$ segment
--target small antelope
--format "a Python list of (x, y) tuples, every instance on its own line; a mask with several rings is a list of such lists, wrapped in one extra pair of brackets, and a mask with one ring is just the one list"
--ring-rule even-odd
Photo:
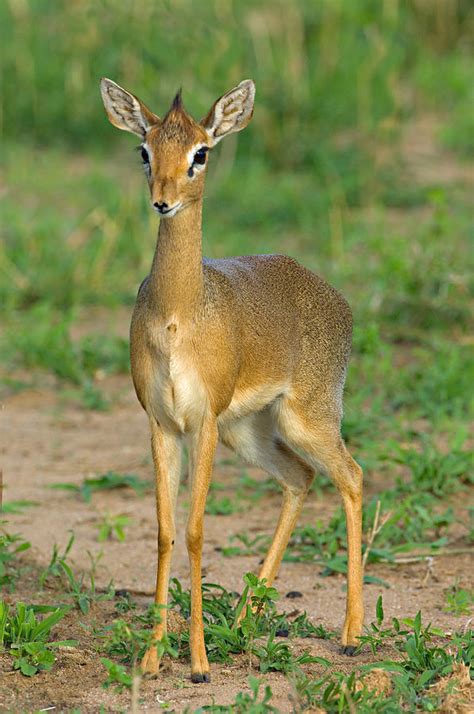
[[(204, 119), (197, 123), (185, 110), (179, 92), (162, 120), (136, 97), (105, 77), (101, 82), (102, 99), (112, 125), (138, 135), (153, 208), (161, 218), (152, 268), (139, 290), (131, 324), (131, 368), (136, 394), (149, 419), (156, 483), (156, 503), (158, 526), (158, 558), (155, 602), (166, 607), (172, 550), (175, 538), (175, 511), (181, 468), (181, 440), (187, 436), (189, 446), (191, 499), (185, 537), (190, 561), (192, 607), (190, 628), (191, 674), (192, 682), (210, 682), (209, 666), (205, 648), (202, 615), (201, 566), (203, 539), (203, 519), (217, 442), (223, 442), (251, 464), (261, 467), (279, 481), (283, 490), (282, 509), (271, 544), (259, 575), (270, 584), (274, 579), (316, 470), (322, 469), (332, 477), (341, 494), (346, 514), (348, 545), (348, 583), (346, 613), (342, 636), (343, 652), (351, 655), (357, 646), (363, 619), (361, 545), (362, 470), (346, 449), (340, 435), (343, 389), (351, 345), (352, 317), (346, 300), (322, 279), (285, 255), (260, 255), (211, 260), (202, 257), (201, 230), (204, 183), (210, 151), (223, 137), (246, 128), (253, 114), (255, 84), (247, 79), (218, 99)], [(152, 646), (143, 657), (142, 671), (156, 674), (160, 666), (156, 647)], [(165, 634), (167, 609), (162, 610), (162, 621), (153, 632), (157, 641)]]

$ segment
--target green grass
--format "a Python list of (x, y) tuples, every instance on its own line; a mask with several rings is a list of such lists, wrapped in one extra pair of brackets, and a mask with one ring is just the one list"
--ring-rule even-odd
[[(460, 0), (448, 22), (436, 24), (414, 3), (399, 4), (390, 11), (369, 0), (358, 3), (323, 1), (314, 5), (303, 1), (254, 3), (245, 0), (220, 15), (215, 4), (180, 3), (179, 18), (166, 2), (126, 4), (114, 9), (86, 0), (79, 9), (63, 1), (54, 10), (35, 0), (18, 5), (5, 3), (0, 6), (0, 40), (4, 49), (0, 132), (5, 141), (2, 162), (8, 191), (2, 201), (4, 233), (0, 251), (0, 300), (12, 310), (47, 304), (67, 320), (70, 309), (90, 304), (113, 305), (131, 302), (150, 260), (156, 222), (146, 205), (146, 191), (136, 157), (127, 152), (127, 139), (113, 131), (106, 121), (98, 92), (98, 76), (108, 74), (142, 96), (159, 112), (164, 112), (179, 83), (184, 85), (186, 103), (199, 117), (218, 95), (246, 75), (254, 76), (258, 90), (255, 117), (246, 132), (223, 146), (209, 181), (205, 215), (206, 251), (211, 255), (287, 250), (325, 273), (351, 297), (357, 312), (381, 315), (398, 330), (452, 324), (453, 320), (466, 321), (467, 266), (458, 257), (467, 236), (467, 197), (458, 183), (446, 187), (441, 177), (417, 183), (410, 174), (399, 143), (405, 124), (422, 109), (437, 112), (447, 124), (441, 135), (453, 136), (461, 157), (469, 150), (471, 140), (466, 131), (472, 88), (467, 40), (474, 13), (467, 0)], [(426, 218), (400, 230), (386, 224), (384, 209), (424, 210)], [(378, 218), (369, 222), (363, 209), (377, 206)], [(54, 315), (38, 315), (35, 321), (49, 324)], [(26, 346), (19, 344), (16, 352), (26, 355)]]
[(22, 566), (20, 562), (20, 554), (27, 550), (31, 547), (31, 543), (23, 539), (21, 535), (11, 533), (4, 528), (5, 522), (1, 520), (0, 525), (0, 586), (2, 590), (7, 589), (14, 590), (16, 582), (22, 571)]
[(111, 514), (107, 512), (101, 515), (97, 524), (98, 534), (97, 538), (98, 542), (102, 542), (116, 538), (120, 542), (124, 542), (126, 538), (125, 530), (131, 523), (131, 519), (127, 515), (121, 514)]
[[(249, 0), (220, 9), (214, 4), (198, 4), (193, 0), (184, 0), (177, 11), (165, 2), (124, 3), (111, 12), (109, 6), (87, 0), (78, 7), (62, 1), (53, 8), (37, 0), (20, 4), (3, 3), (0, 18), (5, 83), (2, 101), (2, 132), (5, 137), (17, 136), (19, 128), (27, 129), (34, 143), (64, 142), (74, 146), (110, 144), (113, 140), (94, 103), (98, 78), (103, 75), (118, 79), (149, 101), (154, 100), (162, 113), (181, 83), (185, 89), (185, 99), (199, 116), (206, 112), (216, 95), (246, 75), (255, 77), (259, 90), (260, 105), (253, 130), (244, 142), (251, 147), (263, 145), (263, 152), (271, 155), (275, 166), (293, 166), (302, 160), (315, 164), (328, 175), (338, 163), (325, 161), (323, 145), (334, 132), (346, 128), (351, 121), (367, 140), (374, 132), (392, 135), (399, 119), (416, 109), (420, 100), (437, 110), (451, 109), (450, 122), (465, 128), (471, 90), (468, 43), (473, 11), (468, 0), (453, 3), (455, 10), (443, 16), (443, 3), (436, 3), (435, 11), (413, 2), (383, 8), (372, 0), (357, 3), (324, 1), (313, 5), (302, 0), (263, 2), (257, 7)], [(358, 156), (344, 145), (339, 148), (339, 163), (354, 162)], [(417, 93), (405, 97), (399, 86), (409, 79)], [(282, 146), (294, 146), (294, 133), (299, 130), (299, 143), (292, 151), (281, 152)], [(316, 125), (319, 141), (312, 140), (309, 123)], [(460, 131), (457, 145), (464, 152), (464, 132)]]
[(62, 553), (56, 543), (53, 546), (51, 558), (49, 563), (39, 576), (39, 585), (42, 590), (45, 586), (60, 588), (62, 592), (83, 615), (87, 614), (94, 603), (109, 599), (113, 596), (112, 583), (104, 590), (97, 590), (96, 585), (96, 569), (102, 553), (93, 556), (90, 551), (87, 551), (91, 564), (89, 570), (76, 575), (69, 561), (69, 555), (74, 543), (75, 537), (72, 531), (69, 539)]
[(446, 592), (446, 603), (444, 609), (445, 611), (459, 616), (472, 614), (474, 607), (474, 589), (462, 588), (456, 583)]
[(195, 714), (201, 714), (205, 712), (210, 712), (213, 714), (277, 714), (278, 710), (270, 703), (273, 695), (271, 688), (255, 677), (251, 676), (249, 679), (249, 684), (250, 692), (239, 692), (232, 703), (228, 705), (211, 704), (202, 706), (195, 710)]
[(57, 490), (62, 490), (74, 493), (87, 503), (91, 502), (94, 493), (127, 488), (132, 489), (136, 495), (142, 495), (151, 488), (152, 482), (138, 477), (134, 474), (122, 474), (110, 471), (96, 477), (87, 477), (79, 484), (68, 482), (50, 484), (49, 488)]
[[(18, 670), (25, 676), (32, 676), (41, 671), (49, 671), (56, 660), (55, 649), (66, 646), (70, 647), (78, 644), (73, 640), (54, 641), (49, 639), (53, 628), (68, 613), (68, 608), (36, 607), (18, 602), (13, 612), (5, 601), (0, 600), (0, 652), (7, 652), (12, 658), (13, 669)], [(37, 611), (52, 613), (42, 618), (37, 617)]]
[(19, 500), (3, 502), (1, 506), (1, 512), (4, 514), (16, 514), (23, 513), (25, 509), (27, 509), (38, 505), (38, 502), (33, 501), (25, 499), (21, 499)]
[[(203, 584), (204, 598), (203, 603), (206, 645), (211, 661), (228, 662), (238, 652), (249, 657), (249, 668), (258, 668), (260, 673), (281, 672), (290, 677), (293, 684), (293, 703), (297, 712), (318, 706), (331, 713), (352, 711), (355, 704), (360, 712), (385, 712), (412, 711), (415, 705), (421, 705), (423, 711), (435, 711), (441, 696), (429, 689), (430, 685), (449, 675), (461, 665), (470, 665), (474, 654), (470, 632), (447, 634), (433, 626), (424, 624), (420, 612), (413, 618), (392, 619), (391, 624), (385, 621), (382, 597), (378, 599), (374, 621), (366, 627), (359, 648), (370, 649), (377, 660), (369, 664), (359, 664), (351, 675), (336, 672), (325, 658), (312, 656), (306, 651), (296, 655), (286, 639), (281, 639), (282, 621), (289, 627), (287, 616), (278, 614), (276, 607), (278, 592), (249, 573), (244, 578), (245, 587), (240, 597), (215, 584)], [(109, 675), (104, 686), (132, 687), (132, 668), (150, 642), (150, 627), (160, 615), (152, 608), (143, 615), (133, 614), (127, 620), (119, 619), (97, 632), (105, 652), (116, 659), (101, 659)], [(251, 676), (249, 693), (239, 693), (234, 703), (227, 707), (217, 704), (205, 706), (195, 711), (227, 712), (236, 711), (264, 712), (277, 711), (271, 703), (272, 691), (267, 686), (259, 698), (262, 682)], [(159, 646), (162, 653), (168, 652), (172, 657), (189, 658), (189, 632), (179, 634), (170, 633)], [(175, 579), (171, 592), (171, 607), (177, 608), (185, 617), (189, 616), (190, 595)], [(285, 632), (292, 637), (327, 637), (328, 633), (318, 633), (306, 617), (293, 619), (293, 630)], [(390, 688), (386, 693), (376, 692), (364, 684), (372, 669), (385, 670), (389, 675)], [(237, 624), (238, 615), (245, 606), (248, 595), (255, 610), (248, 608), (243, 619)], [(380, 658), (379, 651), (389, 652), (392, 658)], [(312, 664), (311, 674), (304, 668)]]
[[(305, 612), (282, 614), (277, 610), (278, 591), (247, 572), (241, 596), (217, 584), (203, 583), (203, 610), (206, 647), (211, 662), (232, 662), (236, 654), (248, 661), (249, 671), (279, 672), (287, 676), (292, 684), (292, 701), (296, 712), (320, 706), (329, 713), (352, 712), (355, 705), (360, 712), (437, 711), (443, 700), (442, 691), (430, 687), (473, 663), (472, 632), (464, 628), (463, 632), (446, 633), (433, 625), (424, 623), (420, 611), (413, 617), (394, 618), (388, 623), (385, 617), (382, 598), (378, 598), (374, 620), (365, 629), (360, 641), (360, 650), (371, 650), (373, 657), (369, 664), (357, 663), (351, 675), (341, 673), (326, 659), (294, 646), (303, 638), (333, 638), (335, 634), (313, 624)], [(129, 598), (122, 597), (115, 606), (120, 617), (98, 628), (96, 619), (84, 625), (94, 636), (104, 669), (103, 686), (122, 690), (140, 686), (140, 675), (137, 665), (146, 648), (152, 644), (153, 626), (160, 621), (160, 608), (153, 606), (143, 613)], [(12, 667), (28, 677), (54, 666), (57, 648), (77, 645), (76, 641), (51, 638), (51, 629), (70, 611), (71, 606), (17, 604), (15, 611), (2, 601), (0, 605), (0, 649), (11, 657)], [(272, 687), (250, 675), (250, 691), (238, 693), (233, 704), (226, 706), (215, 703), (195, 711), (226, 712), (275, 712)], [(73, 544), (72, 536), (62, 554), (55, 548), (51, 562), (41, 579), (56, 579), (65, 575), (74, 602), (85, 575), (75, 576), (66, 561)], [(160, 654), (189, 660), (189, 633), (186, 627), (171, 633), (156, 645)], [(170, 607), (182, 614), (184, 624), (190, 615), (190, 593), (175, 579), (170, 590)], [(472, 603), (472, 594), (455, 584), (447, 594), (447, 607), (457, 615), (465, 614)], [(368, 681), (373, 669), (387, 671), (389, 690), (376, 692)]]
[(211, 493), (207, 499), (205, 513), (212, 515), (219, 515), (223, 516), (230, 515), (241, 512), (243, 510), (243, 506), (241, 502), (231, 497), (226, 496), (219, 498), (212, 494)]

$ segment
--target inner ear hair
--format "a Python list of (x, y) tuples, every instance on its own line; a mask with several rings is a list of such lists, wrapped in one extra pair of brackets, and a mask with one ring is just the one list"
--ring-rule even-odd
[(239, 131), (245, 128), (252, 119), (255, 95), (255, 83), (251, 80), (243, 80), (239, 85), (228, 92), (218, 99), (212, 107), (207, 116), (202, 120), (201, 124), (206, 130), (215, 143), (228, 134)]
[(137, 97), (121, 87), (110, 79), (104, 78), (101, 81), (101, 92), (105, 108), (109, 119), (113, 125), (122, 130), (131, 132), (139, 136), (143, 139), (149, 127), (159, 122), (159, 118), (147, 108), (145, 104)]

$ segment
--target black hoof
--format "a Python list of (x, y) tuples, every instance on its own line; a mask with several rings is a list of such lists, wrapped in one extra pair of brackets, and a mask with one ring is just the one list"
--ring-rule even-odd
[(210, 681), (210, 674), (206, 672), (207, 673), (192, 673), (191, 678), (192, 683), (209, 683)]
[(357, 646), (347, 645), (342, 647), (342, 654), (346, 655), (347, 656), (354, 656), (356, 652)]
[(291, 591), (286, 594), (286, 598), (292, 599), (299, 598), (303, 597), (303, 594), (301, 592), (297, 591)]

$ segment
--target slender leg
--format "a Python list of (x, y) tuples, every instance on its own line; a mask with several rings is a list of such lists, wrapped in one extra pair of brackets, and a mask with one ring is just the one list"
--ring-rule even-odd
[(267, 586), (272, 584), (278, 572), (283, 556), (304, 502), (306, 491), (303, 491), (296, 494), (285, 488), (283, 496), (283, 502), (277, 526), (270, 546), (259, 574), (260, 579), (265, 578)]
[(350, 486), (339, 486), (342, 495), (346, 516), (348, 548), (348, 582), (346, 614), (342, 635), (343, 653), (352, 656), (358, 644), (358, 638), (361, 633), (364, 613), (362, 592), (363, 586), (363, 577), (361, 551), (362, 523), (362, 469), (346, 451), (346, 462), (350, 464), (349, 469), (351, 473)]
[[(163, 431), (154, 418), (150, 417), (152, 451), (155, 470), (156, 484), (156, 505), (158, 525), (158, 558), (156, 579), (155, 602), (164, 606), (160, 613), (161, 621), (154, 629), (154, 640), (160, 640), (166, 632), (167, 622), (167, 611), (168, 589), (172, 552), (175, 536), (175, 509), (179, 482), (181, 459), (181, 447), (179, 439), (176, 435)], [(142, 670), (146, 673), (154, 674), (158, 672), (160, 662), (157, 653), (156, 646), (151, 646), (144, 655), (141, 665)]]
[(364, 613), (362, 590), (362, 570), (361, 543), (362, 517), (362, 470), (348, 452), (340, 436), (338, 422), (332, 423), (317, 418), (314, 414), (309, 418), (296, 409), (294, 405), (282, 411), (279, 425), (285, 438), (292, 446), (304, 452), (304, 456), (316, 468), (323, 468), (334, 481), (341, 495), (346, 515), (348, 550), (348, 583), (345, 620), (342, 633), (343, 652), (351, 656), (357, 647), (362, 628)]
[[(260, 579), (265, 578), (269, 586), (277, 575), (287, 545), (298, 518), (306, 495), (314, 476), (314, 470), (305, 462), (275, 434), (275, 419), (270, 409), (240, 419), (224, 428), (221, 435), (225, 443), (245, 458), (248, 462), (261, 467), (280, 482), (283, 488), (283, 504), (273, 538), (259, 575)], [(245, 613), (244, 608), (241, 614), (242, 619)]]
[(192, 468), (190, 509), (186, 533), (186, 540), (190, 562), (191, 580), (191, 615), (190, 638), (191, 660), (191, 678), (194, 683), (210, 682), (209, 666), (205, 648), (202, 609), (201, 569), (203, 538), (203, 522), (206, 500), (212, 474), (212, 469), (218, 436), (216, 420), (212, 418), (205, 418), (200, 431), (192, 440), (191, 450), (192, 454), (191, 462)]
[(362, 470), (347, 451), (341, 439), (333, 452), (328, 453), (322, 462), (333, 479), (342, 497), (346, 517), (348, 552), (346, 614), (341, 638), (344, 654), (353, 655), (359, 643), (358, 638), (361, 634), (364, 616), (363, 595), (362, 556), (361, 552), (362, 526)]
[(273, 446), (273, 451), (270, 455), (268, 467), (273, 469), (275, 475), (282, 484), (283, 488), (283, 503), (279, 518), (270, 547), (266, 556), (259, 575), (260, 579), (265, 578), (268, 585), (272, 583), (278, 572), (286, 548), (302, 508), (306, 495), (314, 477), (314, 471), (295, 453), (280, 441), (276, 440)]

